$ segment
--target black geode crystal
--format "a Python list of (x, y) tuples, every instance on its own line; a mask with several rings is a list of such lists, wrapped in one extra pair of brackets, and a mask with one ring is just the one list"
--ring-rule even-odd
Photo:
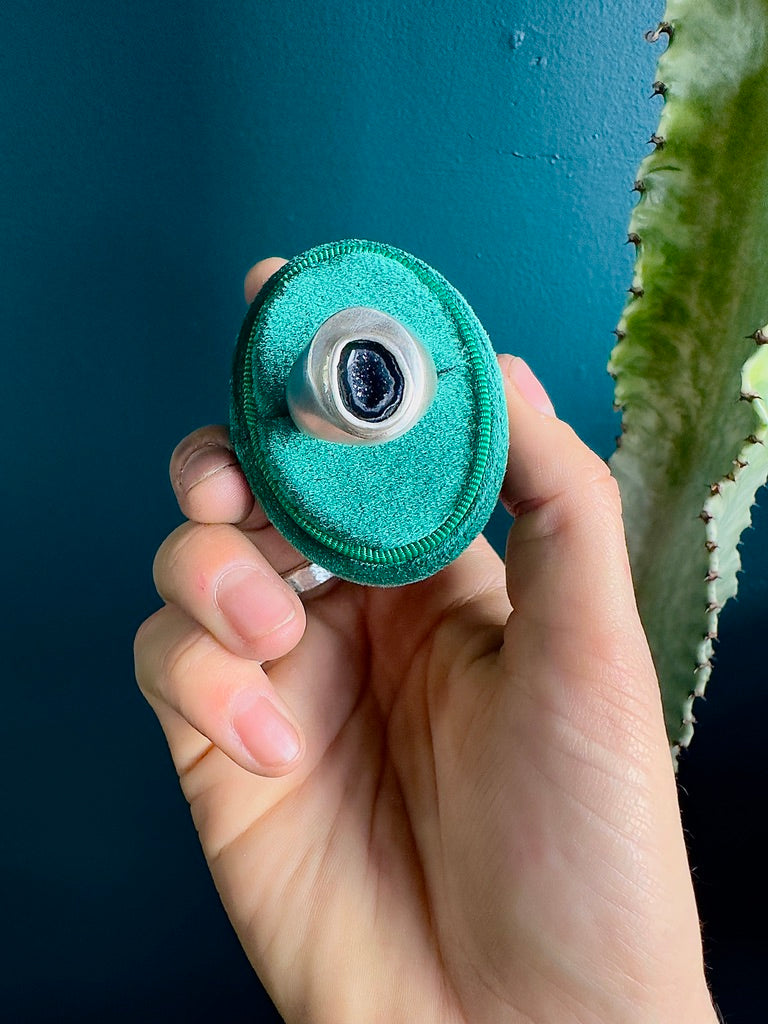
[(389, 418), (401, 404), (405, 386), (404, 376), (396, 358), (386, 347), (376, 341), (360, 339), (348, 342), (341, 352), (337, 370), (340, 395), (347, 410), (359, 419), (372, 423), (381, 422)]

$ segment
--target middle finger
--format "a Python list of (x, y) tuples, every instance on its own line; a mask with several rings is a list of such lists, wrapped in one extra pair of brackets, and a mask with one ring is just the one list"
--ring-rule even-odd
[(226, 524), (185, 523), (174, 531), (162, 544), (156, 556), (153, 569), (156, 587), (163, 600), (176, 604), (211, 633), (229, 650), (242, 657), (260, 661), (272, 660), (282, 657), (295, 647), (303, 634), (306, 622), (302, 603), (288, 584), (281, 578), (265, 556), (237, 527)]

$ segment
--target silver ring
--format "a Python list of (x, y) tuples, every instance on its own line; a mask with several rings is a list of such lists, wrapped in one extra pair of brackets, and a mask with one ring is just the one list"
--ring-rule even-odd
[(300, 431), (320, 440), (357, 445), (381, 444), (400, 436), (413, 427), (426, 412), (436, 393), (437, 373), (430, 354), (417, 338), (391, 315), (369, 307), (349, 307), (331, 316), (321, 325), (290, 371), (286, 392), (289, 414)]
[(315, 563), (307, 561), (288, 572), (282, 575), (282, 579), (299, 595), (310, 591), (335, 578), (332, 572)]

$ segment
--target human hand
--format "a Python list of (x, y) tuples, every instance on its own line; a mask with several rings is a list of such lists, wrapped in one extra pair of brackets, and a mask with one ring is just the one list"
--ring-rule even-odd
[[(601, 461), (555, 416), (543, 391), (522, 361), (502, 357), (512, 442), (502, 498), (515, 517), (504, 564), (481, 536), (450, 566), (426, 581), (396, 589), (367, 588), (334, 579), (300, 601), (279, 576), (304, 560), (267, 522), (236, 463), (224, 428), (204, 428), (183, 441), (172, 457), (171, 474), (182, 512), (190, 519), (165, 540), (154, 564), (157, 587), (166, 605), (143, 624), (136, 641), (137, 678), (162, 725), (215, 882), (244, 948), (286, 1021), (561, 1024), (699, 1023), (716, 1020), (705, 984), (699, 930), (655, 674), (634, 602), (615, 484)], [(281, 261), (269, 260), (254, 267), (245, 281), (249, 301)]]

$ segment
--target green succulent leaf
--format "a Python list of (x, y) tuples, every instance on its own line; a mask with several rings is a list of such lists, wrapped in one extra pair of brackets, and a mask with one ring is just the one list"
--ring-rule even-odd
[(662, 24), (649, 38), (667, 34), (671, 41), (659, 61), (655, 91), (663, 97), (663, 107), (651, 154), (641, 163), (635, 187), (641, 193), (628, 230), (638, 252), (630, 298), (619, 324), (610, 369), (616, 379), (616, 401), (623, 411), (622, 436), (611, 466), (621, 488), (638, 603), (659, 674), (669, 739), (675, 750), (689, 743), (693, 728), (692, 703), (707, 683), (720, 608), (737, 591), (739, 537), (748, 524), (755, 493), (768, 477), (766, 397), (768, 393), (768, 328), (759, 329), (768, 319), (768, 0), (669, 0)]

